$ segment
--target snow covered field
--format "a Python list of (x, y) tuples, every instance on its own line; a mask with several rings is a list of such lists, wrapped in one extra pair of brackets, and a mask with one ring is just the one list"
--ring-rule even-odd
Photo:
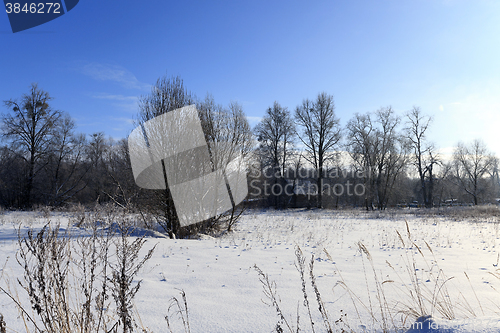
[[(423, 302), (420, 306), (434, 319), (423, 322), (422, 329), (432, 328), (444, 332), (500, 332), (500, 277), (499, 262), (500, 228), (498, 220), (476, 221), (455, 221), (449, 218), (424, 215), (411, 215), (394, 212), (367, 214), (363, 212), (318, 210), (247, 211), (233, 231), (218, 238), (206, 236), (196, 240), (173, 240), (149, 235), (141, 253), (145, 253), (157, 243), (156, 251), (138, 276), (143, 282), (135, 300), (139, 325), (153, 332), (168, 332), (165, 318), (173, 296), (180, 298), (180, 289), (186, 293), (191, 332), (273, 332), (279, 319), (276, 311), (265, 294), (255, 264), (275, 283), (280, 308), (290, 326), (296, 330), (298, 313), (301, 331), (312, 331), (303, 295), (301, 278), (296, 266), (296, 252), (299, 247), (305, 258), (305, 278), (307, 294), (316, 333), (327, 331), (317, 305), (309, 274), (309, 264), (313, 254), (316, 282), (333, 331), (368, 332), (399, 329), (404, 331), (412, 328), (415, 318), (407, 314), (419, 312), (418, 298)], [(0, 218), (0, 286), (5, 287), (24, 275), (15, 258), (17, 248), (17, 229), (21, 224), (21, 233), (31, 228), (40, 229), (48, 220), (36, 213), (6, 212)], [(14, 304), (4, 295), (0, 295), (0, 312), (4, 315), (9, 333), (26, 331)], [(66, 228), (70, 219), (68, 213), (54, 213), (48, 218)], [(175, 332), (184, 332), (179, 316), (171, 309), (170, 316)], [(30, 308), (22, 289), (17, 287), (20, 299)], [(85, 231), (70, 225), (74, 237)], [(289, 329), (282, 323), (285, 333)], [(423, 297), (417, 297), (418, 290)]]

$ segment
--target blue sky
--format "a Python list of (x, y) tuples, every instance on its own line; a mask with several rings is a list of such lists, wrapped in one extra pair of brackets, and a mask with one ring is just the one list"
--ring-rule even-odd
[[(369, 1), (345, 0), (317, 1), (171, 1), (159, 0), (137, 1), (81, 0), (73, 10), (57, 19), (29, 30), (12, 34), (6, 13), (0, 15), (0, 100), (20, 97), (34, 81), (54, 97), (53, 107), (68, 112), (77, 122), (77, 130), (89, 134), (100, 130), (115, 138), (125, 137), (133, 128), (131, 121), (137, 112), (137, 97), (148, 93), (151, 85), (164, 74), (181, 76), (187, 88), (202, 98), (210, 92), (218, 103), (226, 104), (233, 100), (240, 102), (253, 124), (275, 100), (292, 110), (305, 98), (313, 98), (323, 91), (334, 95), (337, 113), (344, 126), (356, 111), (362, 113), (391, 105), (400, 115), (416, 105), (435, 119), (429, 136), (443, 152), (449, 152), (459, 140), (467, 142), (479, 137), (500, 157), (500, 1), (425, 0)], [(2, 105), (0, 112), (8, 112)]]

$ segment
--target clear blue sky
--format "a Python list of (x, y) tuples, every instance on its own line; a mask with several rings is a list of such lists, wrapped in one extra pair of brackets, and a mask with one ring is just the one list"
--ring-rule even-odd
[[(400, 115), (415, 105), (435, 118), (430, 138), (446, 152), (460, 140), (483, 139), (500, 157), (500, 1), (420, 0), (369, 1), (343, 0), (319, 1), (174, 1), (158, 0), (138, 1), (81, 0), (72, 11), (53, 21), (26, 31), (12, 34), (6, 13), (0, 15), (0, 100), (18, 97), (27, 92), (30, 83), (37, 82), (54, 97), (53, 106), (69, 113), (76, 120), (80, 133), (102, 131), (115, 138), (125, 137), (133, 128), (131, 121), (137, 112), (136, 97), (149, 93), (150, 86), (163, 74), (180, 75), (188, 89), (201, 97), (210, 92), (218, 103), (225, 104), (232, 100), (240, 102), (253, 124), (275, 100), (292, 110), (305, 98), (314, 98), (321, 90), (334, 95), (337, 113), (344, 125), (355, 112), (368, 112), (391, 104)], [(0, 112), (8, 111), (1, 105)]]

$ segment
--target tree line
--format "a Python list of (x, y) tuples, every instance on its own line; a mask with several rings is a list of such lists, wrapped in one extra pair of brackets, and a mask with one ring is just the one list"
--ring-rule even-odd
[[(467, 144), (460, 141), (455, 148), (451, 158), (440, 155), (435, 145), (427, 139), (427, 134), (433, 118), (423, 113), (417, 106), (399, 116), (390, 106), (363, 113), (355, 113), (343, 129), (335, 113), (335, 107), (332, 94), (320, 93), (315, 100), (306, 99), (292, 111), (276, 102), (267, 109), (263, 118), (254, 130), (258, 144), (255, 151), (260, 169), (253, 174), (260, 180), (254, 182), (268, 190), (256, 191), (267, 204), (276, 207), (331, 207), (350, 206), (363, 207), (369, 210), (382, 210), (390, 206), (408, 207), (419, 206), (428, 208), (445, 205), (497, 203), (500, 196), (499, 160), (479, 139)], [(266, 168), (274, 171), (265, 173)]]
[[(500, 195), (499, 161), (481, 140), (457, 144), (451, 158), (445, 158), (427, 137), (433, 119), (415, 106), (401, 117), (390, 107), (353, 115), (343, 128), (336, 113), (333, 95), (321, 92), (313, 99), (306, 99), (292, 110), (275, 102), (267, 110), (257, 125), (251, 129), (241, 105), (233, 102), (226, 106), (218, 104), (210, 94), (201, 100), (186, 89), (181, 78), (164, 76), (157, 81), (149, 94), (141, 97), (135, 122), (137, 126), (159, 115), (187, 105), (196, 104), (210, 153), (212, 168), (216, 169), (236, 152), (241, 153), (248, 163), (249, 194), (246, 204), (283, 208), (292, 207), (362, 207), (372, 210), (395, 206), (419, 205), (429, 207), (444, 205), (493, 203)], [(166, 230), (174, 234), (179, 231), (173, 202), (167, 186), (165, 191), (139, 189), (134, 182), (126, 139), (115, 141), (101, 132), (86, 135), (77, 132), (74, 121), (68, 113), (53, 109), (51, 95), (33, 83), (27, 92), (17, 99), (6, 100), (0, 122), (0, 207), (16, 209), (31, 209), (38, 205), (61, 206), (70, 203), (111, 203), (124, 207), (145, 207), (150, 211), (156, 211)], [(234, 211), (222, 218), (231, 221), (240, 213)]]

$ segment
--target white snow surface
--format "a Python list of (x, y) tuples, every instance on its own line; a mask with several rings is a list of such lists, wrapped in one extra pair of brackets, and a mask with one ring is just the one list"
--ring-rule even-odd
[[(477, 222), (455, 221), (445, 218), (394, 213), (369, 214), (359, 211), (305, 210), (249, 210), (232, 231), (219, 237), (202, 236), (198, 239), (169, 239), (153, 232), (145, 232), (147, 240), (142, 250), (143, 255), (157, 243), (156, 250), (137, 278), (143, 282), (135, 300), (139, 325), (151, 332), (168, 332), (165, 317), (172, 297), (179, 297), (180, 289), (186, 293), (191, 332), (273, 332), (279, 319), (274, 307), (270, 307), (254, 265), (258, 266), (275, 283), (281, 309), (289, 325), (296, 330), (298, 313), (302, 332), (312, 332), (304, 302), (301, 279), (296, 267), (296, 248), (302, 249), (308, 267), (313, 254), (316, 280), (333, 331), (376, 332), (390, 331), (409, 332), (500, 332), (500, 316), (499, 223), (490, 221)], [(23, 269), (16, 261), (18, 231), (24, 233), (30, 228), (40, 230), (48, 220), (36, 213), (18, 212), (4, 212), (0, 217), (0, 286), (15, 288), (23, 304), (30, 308), (25, 292), (14, 281), (23, 277)], [(26, 332), (24, 325), (13, 302), (0, 293), (0, 311), (4, 316), (9, 332)], [(424, 311), (432, 317), (417, 319), (419, 313), (409, 314), (408, 309), (419, 309), (411, 294), (415, 289), (410, 276), (415, 276), (422, 291), (439, 297), (428, 296)], [(326, 332), (311, 285), (308, 272), (306, 272), (306, 288), (316, 332)], [(70, 213), (53, 213), (48, 219), (70, 230), (73, 237), (78, 237), (86, 231), (69, 225)], [(174, 316), (174, 332), (184, 332), (179, 318)], [(360, 242), (368, 252), (372, 262), (360, 249)], [(144, 234), (139, 229), (136, 237)]]

